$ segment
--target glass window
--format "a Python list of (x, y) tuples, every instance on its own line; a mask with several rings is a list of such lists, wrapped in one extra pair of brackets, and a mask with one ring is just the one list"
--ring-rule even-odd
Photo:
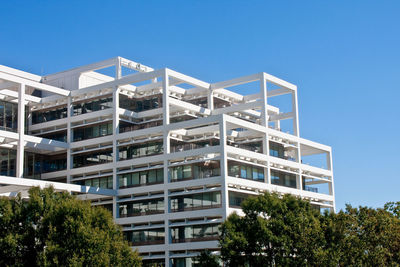
[(252, 175), (253, 179), (257, 180), (258, 178), (258, 169), (257, 168), (253, 168), (253, 174)]
[(198, 238), (203, 236), (203, 227), (201, 226), (193, 226), (193, 238)]
[(157, 210), (161, 212), (164, 212), (165, 207), (164, 206), (164, 201), (162, 200), (158, 200), (157, 203)]
[(194, 208), (198, 208), (202, 207), (202, 204), (203, 194), (195, 194), (197, 195), (193, 195), (193, 206)]
[(13, 125), (13, 117), (12, 104), (10, 103), (6, 103), (5, 106), (6, 107), (5, 114), (6, 123), (5, 127), (9, 128), (11, 129)]
[(252, 167), (251, 166), (247, 166), (246, 175), (248, 175), (242, 178), (252, 179)]
[(139, 185), (140, 183), (140, 179), (138, 171), (137, 173), (132, 173), (132, 185)]
[(164, 169), (158, 169), (157, 172), (157, 182), (163, 182), (164, 178), (163, 180), (164, 174)]
[(183, 166), (183, 178), (186, 179), (191, 178), (192, 176), (192, 170), (190, 165), (187, 165)]
[(244, 166), (240, 166), (240, 177), (245, 178), (247, 177), (247, 168)]
[(193, 227), (191, 226), (187, 226), (189, 227), (185, 227), (185, 238), (193, 238)]
[(206, 206), (211, 206), (212, 204), (212, 200), (211, 200), (212, 198), (211, 193), (204, 193), (203, 196), (203, 205)]
[(221, 205), (221, 193), (219, 192), (212, 192), (212, 203), (213, 207), (215, 205)]
[(193, 201), (192, 196), (185, 196), (184, 199), (184, 207), (187, 208), (193, 208)]
[(151, 200), (150, 202), (149, 200), (149, 205), (148, 207), (149, 211), (157, 211), (157, 205), (158, 201), (156, 200)]
[(119, 186), (122, 187), (127, 187), (128, 185), (127, 180), (128, 180), (126, 175), (120, 175), (118, 176), (119, 178)]
[(99, 179), (92, 179), (92, 186), (95, 187), (99, 187), (100, 186)]
[(264, 169), (259, 169), (258, 174), (258, 180), (263, 181), (264, 181)]
[(100, 188), (108, 188), (108, 184), (107, 186), (108, 180), (107, 180), (108, 178), (106, 177), (102, 177), (104, 178), (100, 178), (100, 186), (99, 184)]
[(93, 131), (93, 136), (94, 138), (100, 136), (100, 133), (99, 128), (101, 128), (101, 124), (100, 126), (98, 125), (92, 127)]
[(4, 124), (5, 120), (4, 119), (5, 107), (4, 102), (0, 101), (0, 129), (4, 129)]
[(150, 170), (148, 174), (148, 183), (156, 183), (157, 181), (157, 174), (156, 170)]
[(147, 173), (149, 172), (145, 171), (147, 172), (140, 172), (140, 184), (146, 184), (147, 182)]

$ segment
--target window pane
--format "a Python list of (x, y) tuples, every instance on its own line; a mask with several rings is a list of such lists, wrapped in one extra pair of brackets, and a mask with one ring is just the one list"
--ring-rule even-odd
[(113, 177), (111, 176), (107, 178), (108, 182), (107, 180), (107, 188), (112, 189), (113, 187)]
[(163, 182), (164, 170), (162, 169), (158, 169), (157, 172), (157, 182)]
[(208, 206), (212, 205), (212, 193), (204, 193), (203, 196), (203, 206)]
[(132, 185), (139, 185), (140, 183), (139, 174), (138, 172), (136, 173), (132, 173)]
[(185, 196), (184, 199), (184, 207), (187, 208), (192, 208), (193, 206), (193, 200), (191, 196)]
[(203, 195), (201, 194), (195, 194), (197, 195), (193, 195), (193, 206), (194, 208), (198, 207), (198, 208), (202, 206), (202, 201)]
[(190, 164), (188, 167), (187, 165), (183, 167), (183, 177), (186, 178), (191, 178), (192, 176), (192, 172)]
[(104, 178), (100, 178), (100, 187), (103, 188), (107, 188), (107, 177), (102, 177)]
[(99, 185), (99, 179), (92, 179), (92, 186), (97, 187), (99, 187), (100, 183)]
[(157, 174), (156, 170), (150, 170), (148, 174), (148, 183), (156, 183), (157, 181)]
[(241, 172), (240, 173), (240, 177), (245, 178), (247, 177), (246, 167), (245, 166), (241, 166), (240, 170)]

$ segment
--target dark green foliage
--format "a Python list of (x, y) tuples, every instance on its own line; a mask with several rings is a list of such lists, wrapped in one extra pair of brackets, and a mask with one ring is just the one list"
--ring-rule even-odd
[(219, 264), (218, 256), (212, 254), (209, 250), (204, 250), (206, 251), (202, 251), (199, 256), (197, 256), (195, 260), (199, 263), (196, 264), (196, 266), (205, 267), (217, 267), (221, 266)]
[(346, 211), (342, 211), (337, 214), (331, 213), (322, 214), (311, 207), (309, 203), (290, 195), (279, 196), (275, 194), (266, 193), (243, 202), (242, 207), (245, 216), (241, 217), (234, 213), (222, 224), (220, 242), (222, 259), (227, 266), (399, 266), (400, 260), (400, 221), (398, 217), (399, 205), (389, 203), (386, 209), (373, 209), (364, 207), (354, 208), (347, 206)]
[(243, 203), (242, 207), (245, 217), (240, 217), (233, 213), (222, 226), (221, 249), (222, 258), (230, 266), (241, 266), (248, 264), (251, 266), (266, 266), (274, 264), (278, 266), (294, 265), (298, 266), (310, 264), (319, 264), (321, 256), (324, 237), (319, 212), (315, 210), (305, 201), (300, 201), (296, 198), (290, 195), (285, 195), (280, 198), (275, 194), (271, 194), (267, 193), (258, 197), (251, 198)]
[(44, 189), (32, 188), (29, 192), (30, 198), (25, 201), (19, 196), (15, 198), (0, 198), (0, 266), (141, 266), (141, 261), (136, 251), (132, 251), (128, 244), (124, 241), (120, 227), (115, 224), (110, 213), (104, 209), (91, 207), (90, 203), (78, 200), (67, 193), (57, 193), (51, 188)]
[(339, 212), (336, 216), (337, 235), (340, 237), (335, 245), (341, 253), (339, 262), (341, 266), (400, 266), (400, 220), (389, 212), (383, 209), (374, 209), (365, 207), (353, 208), (348, 205), (345, 212)]

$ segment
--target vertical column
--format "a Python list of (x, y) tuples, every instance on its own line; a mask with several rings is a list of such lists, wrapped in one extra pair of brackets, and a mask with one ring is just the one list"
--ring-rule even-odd
[(171, 237), (170, 238), (169, 223), (168, 215), (170, 210), (170, 206), (168, 192), (169, 175), (168, 174), (168, 156), (170, 153), (170, 138), (169, 133), (168, 126), (170, 122), (169, 109), (169, 78), (168, 69), (165, 69), (164, 74), (162, 78), (162, 86), (163, 92), (162, 90), (163, 97), (162, 95), (163, 103), (162, 101), (163, 115), (163, 152), (164, 158), (163, 162), (164, 172), (164, 208), (165, 218), (164, 222), (165, 236), (165, 266), (170, 267), (169, 249), (168, 249)]
[[(117, 172), (116, 164), (118, 160), (117, 138), (117, 136), (119, 133), (119, 88), (120, 87), (116, 86), (113, 91), (113, 96), (112, 94), (113, 100), (113, 189), (116, 190), (118, 189)], [(114, 197), (113, 198), (113, 215), (114, 219), (117, 218), (118, 211), (117, 206), (116, 200), (117, 196), (116, 196)]]
[(118, 57), (117, 56), (115, 66), (116, 70), (115, 75), (115, 79), (120, 79), (122, 75), (121, 64), (121, 59), (122, 58)]
[(265, 73), (262, 73), (260, 79), (260, 92), (263, 102), (260, 119), (260, 124), (263, 126), (268, 127), (268, 115), (267, 104), (268, 100), (267, 93), (267, 81), (265, 75)]
[(72, 98), (73, 97), (69, 96), (67, 98), (67, 141), (68, 145), (67, 154), (67, 183), (71, 183), (71, 178), (70, 171), (73, 166), (72, 167), (72, 162), (70, 145), (73, 139), (73, 134), (71, 131), (71, 118), (73, 110), (72, 103)]
[(208, 91), (207, 98), (207, 105), (208, 109), (213, 110), (214, 108), (213, 93), (213, 89), (211, 88), (211, 84), (210, 87)]
[[(297, 185), (297, 189), (302, 191), (303, 189), (303, 181), (302, 174), (302, 170), (300, 167), (299, 171), (299, 175), (297, 175), (298, 179), (297, 177), (298, 180)], [(301, 193), (300, 191), (300, 195), (302, 195)]]
[(301, 163), (302, 165), (301, 150), (301, 143), (299, 142), (297, 142), (297, 161), (299, 168), (298, 189), (301, 190), (300, 192), (300, 196), (302, 196), (302, 192), (304, 186), (303, 183), (302, 172), (302, 168)]
[(23, 177), (24, 165), (24, 145), (25, 117), (25, 84), (20, 84), (18, 92), (18, 130), (18, 139), (16, 165), (16, 176), (17, 178), (21, 178)]
[(260, 90), (261, 98), (263, 101), (260, 120), (261, 125), (265, 127), (266, 131), (262, 142), (263, 148), (263, 154), (265, 154), (267, 159), (267, 168), (264, 168), (264, 182), (268, 183), (269, 184), (271, 183), (270, 178), (270, 169), (268, 165), (269, 165), (269, 145), (268, 124), (268, 119), (269, 119), (267, 106), (268, 100), (267, 85), (267, 81), (265, 75), (265, 73), (262, 73), (260, 79)]
[(331, 208), (331, 212), (336, 212), (335, 198), (334, 185), (333, 169), (332, 152), (333, 151), (329, 151), (328, 153), (327, 151), (327, 168), (331, 173), (331, 181), (329, 184), (329, 193), (333, 198), (333, 200), (332, 205), (333, 203), (333, 208)]
[(227, 180), (228, 175), (227, 156), (226, 147), (227, 143), (226, 130), (226, 119), (224, 114), (222, 114), (219, 121), (219, 125), (220, 147), (220, 166), (222, 179), (221, 190), (221, 202), (223, 210), (223, 220), (227, 219), (228, 214), (229, 204), (228, 185)]
[(300, 136), (299, 129), (298, 109), (297, 91), (297, 87), (292, 93), (292, 112), (294, 112), (293, 125), (293, 134), (296, 136)]
[(280, 131), (281, 130), (280, 121), (281, 120), (276, 120), (275, 123), (274, 128), (275, 126), (275, 129)]
[(164, 125), (168, 125), (170, 121), (169, 110), (170, 112), (169, 101), (169, 78), (168, 69), (164, 69), (163, 82), (162, 80), (163, 94), (162, 98), (163, 100), (163, 104), (162, 102), (163, 108), (163, 121)]

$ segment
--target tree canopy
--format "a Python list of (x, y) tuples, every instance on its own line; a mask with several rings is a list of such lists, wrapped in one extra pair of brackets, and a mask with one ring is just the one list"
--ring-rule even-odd
[(124, 239), (120, 227), (114, 223), (112, 216), (108, 211), (102, 208), (92, 207), (89, 202), (79, 200), (67, 193), (56, 192), (51, 188), (42, 189), (36, 188), (30, 188), (28, 200), (22, 199), (20, 195), (14, 198), (0, 198), (0, 266), (141, 266), (141, 260), (137, 252), (132, 250)]
[(232, 213), (222, 225), (220, 239), (221, 257), (226, 266), (383, 266), (400, 266), (400, 234), (399, 203), (388, 203), (384, 209), (375, 209), (364, 207), (354, 208), (348, 205), (345, 210), (336, 214), (327, 212), (322, 214), (307, 202), (288, 194), (281, 196), (274, 193), (265, 193), (265, 194), (250, 198), (242, 203), (243, 216)]

